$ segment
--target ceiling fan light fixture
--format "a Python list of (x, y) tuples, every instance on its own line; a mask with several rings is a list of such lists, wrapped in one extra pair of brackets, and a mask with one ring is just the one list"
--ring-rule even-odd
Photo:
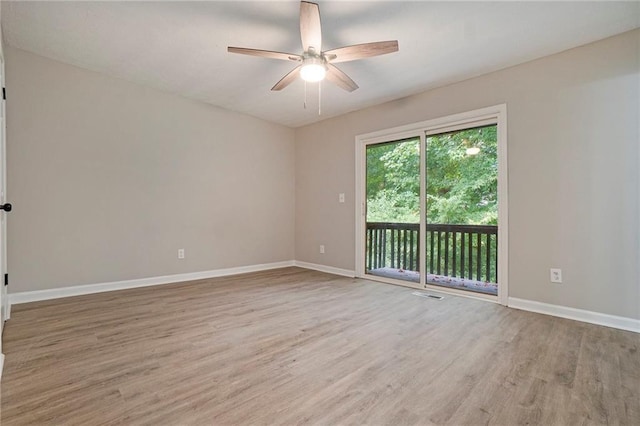
[(317, 82), (322, 80), (326, 77), (327, 68), (323, 61), (319, 58), (312, 57), (304, 60), (304, 62), (300, 70), (300, 75), (303, 80), (309, 82)]
[[(322, 31), (320, 17), (319, 5), (309, 0), (301, 0), (300, 5), (300, 33), (302, 44), (302, 54), (288, 53), (266, 50), (228, 46), (228, 52), (247, 55), (281, 60), (298, 62), (298, 66), (290, 71), (271, 88), (272, 91), (279, 91), (296, 81), (299, 75), (305, 82), (319, 82), (325, 78), (330, 82), (349, 92), (358, 89), (358, 85), (346, 74), (333, 64), (382, 55), (398, 51), (398, 40), (393, 40), (365, 43), (340, 47), (335, 49), (322, 50)], [(320, 85), (317, 86), (320, 92)]]

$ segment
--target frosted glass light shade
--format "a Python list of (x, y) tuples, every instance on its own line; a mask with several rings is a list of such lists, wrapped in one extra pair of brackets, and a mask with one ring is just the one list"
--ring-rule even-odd
[(316, 82), (320, 81), (324, 79), (326, 74), (326, 66), (320, 61), (314, 58), (306, 60), (300, 71), (301, 78), (308, 82)]

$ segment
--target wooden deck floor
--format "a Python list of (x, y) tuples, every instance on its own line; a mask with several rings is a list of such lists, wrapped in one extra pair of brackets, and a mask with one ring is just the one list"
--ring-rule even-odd
[[(435, 274), (427, 274), (426, 281), (428, 284), (480, 293), (494, 295), (498, 295), (498, 283), (483, 282), (476, 280), (448, 276)], [(418, 284), (420, 281), (420, 272), (408, 270), (404, 270), (387, 267), (367, 271), (366, 273), (377, 276), (396, 279), (405, 281), (409, 281)]]
[(515, 425), (638, 424), (640, 410), (640, 338), (638, 334), (505, 308), (488, 302), (450, 296), (441, 301), (414, 296), (411, 289), (290, 268), (280, 270), (180, 284), (121, 291), (14, 306), (4, 334), (5, 369), (1, 387), (1, 421), (3, 426), (35, 424), (78, 425), (127, 424), (135, 425), (338, 424), (404, 425), (461, 424)]

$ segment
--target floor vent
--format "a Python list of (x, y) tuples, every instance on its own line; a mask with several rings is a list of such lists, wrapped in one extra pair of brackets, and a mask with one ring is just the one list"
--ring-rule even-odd
[(443, 300), (444, 298), (443, 296), (439, 296), (427, 293), (419, 292), (413, 292), (412, 294), (420, 297), (429, 298), (439, 300)]

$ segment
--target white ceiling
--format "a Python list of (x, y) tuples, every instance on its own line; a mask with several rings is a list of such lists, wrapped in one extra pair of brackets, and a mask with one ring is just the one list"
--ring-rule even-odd
[(296, 127), (387, 101), (399, 98), (548, 55), (640, 27), (640, 2), (460, 2), (320, 1), (323, 35), (323, 50), (359, 43), (395, 39), (399, 40), (400, 52), (338, 65), (361, 87), (353, 93), (348, 93), (328, 83), (322, 84), (322, 115), (318, 116), (317, 85), (309, 84), (307, 109), (303, 109), (304, 83), (298, 80), (281, 92), (270, 92), (271, 88), (295, 63), (226, 53), (228, 45), (296, 53), (301, 53), (298, 1), (165, 2), (2, 2), (2, 26), (6, 44), (57, 60), (150, 86), (291, 127)]

